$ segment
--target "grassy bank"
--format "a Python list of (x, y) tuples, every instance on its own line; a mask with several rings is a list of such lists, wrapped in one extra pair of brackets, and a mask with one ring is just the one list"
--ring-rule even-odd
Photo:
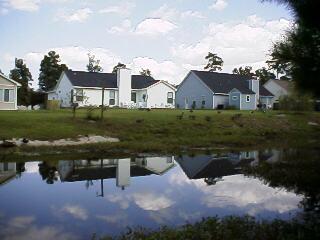
[[(183, 227), (177, 228), (164, 227), (158, 230), (138, 229), (130, 230), (126, 233), (117, 237), (103, 237), (99, 240), (123, 239), (121, 240), (130, 239), (153, 240), (155, 239), (160, 240), (164, 239), (177, 240), (194, 239), (201, 240), (201, 239), (205, 240), (209, 239), (214, 240), (234, 239), (241, 240), (261, 239), (266, 240), (301, 239), (319, 239), (320, 235), (319, 223), (318, 220), (309, 220), (305, 222), (299, 222), (295, 220), (289, 221), (278, 220), (268, 221), (257, 221), (251, 217), (227, 217), (222, 219), (216, 218), (209, 218), (197, 223), (184, 225)], [(97, 239), (95, 236), (93, 239)]]
[[(261, 112), (197, 110), (192, 112), (180, 110), (154, 110), (148, 111), (115, 109), (105, 110), (104, 121), (92, 121), (87, 119), (87, 110), (83, 109), (77, 111), (75, 120), (73, 119), (71, 110), (47, 111), (18, 111), (12, 112), (0, 111), (0, 139), (23, 138), (42, 140), (51, 140), (65, 138), (74, 138), (80, 135), (92, 134), (105, 135), (118, 138), (122, 141), (118, 143), (95, 144), (90, 146), (66, 147), (59, 147), (59, 151), (66, 152), (79, 149), (86, 151), (113, 151), (117, 150), (121, 152), (125, 150), (135, 152), (176, 152), (189, 149), (220, 147), (255, 147), (281, 144), (281, 146), (292, 145), (317, 145), (320, 139), (320, 126), (309, 125), (310, 122), (320, 124), (320, 114), (315, 112), (284, 112), (272, 111), (265, 113)], [(99, 109), (92, 112), (92, 118), (99, 117)], [(49, 147), (37, 149), (45, 152)], [(35, 149), (29, 148), (22, 151), (33, 151)], [(9, 150), (11, 151), (21, 151), (21, 150)]]

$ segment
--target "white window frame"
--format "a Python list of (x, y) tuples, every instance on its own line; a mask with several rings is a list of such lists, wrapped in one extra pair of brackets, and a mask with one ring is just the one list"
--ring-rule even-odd
[[(172, 92), (167, 92), (167, 103), (169, 104), (173, 104), (174, 102), (174, 93)], [(171, 98), (170, 96), (171, 94)]]
[[(10, 88), (2, 88), (0, 89), (2, 92), (2, 99), (1, 97), (0, 102), (9, 103), (14, 103), (15, 101), (15, 90)], [(5, 94), (7, 90), (8, 92), (8, 101), (5, 101)], [(12, 98), (10, 102), (10, 100), (10, 96), (11, 96)], [(12, 94), (10, 95), (10, 93), (11, 91)]]
[[(115, 90), (110, 90), (109, 95), (109, 105), (113, 105), (111, 106), (115, 105)], [(113, 100), (113, 104), (111, 104), (111, 100)]]
[[(75, 89), (75, 102), (83, 102), (84, 100), (84, 93), (83, 89)], [(79, 96), (79, 101), (78, 99)]]
[(251, 100), (251, 96), (250, 95), (246, 95), (246, 102), (250, 102)]

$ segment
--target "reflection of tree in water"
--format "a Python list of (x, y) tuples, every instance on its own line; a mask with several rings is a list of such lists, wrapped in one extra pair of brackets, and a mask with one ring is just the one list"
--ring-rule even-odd
[(17, 177), (21, 177), (22, 173), (25, 172), (25, 164), (24, 162), (20, 162), (16, 164), (16, 175)]
[(217, 182), (222, 181), (222, 177), (218, 177), (214, 178), (210, 177), (209, 178), (205, 178), (204, 181), (207, 185), (215, 185)]
[(58, 180), (57, 173), (57, 168), (54, 166), (49, 166), (47, 162), (43, 162), (38, 165), (39, 167), (39, 172), (42, 177), (42, 180), (45, 180), (47, 184), (52, 184), (56, 181)]
[(283, 187), (298, 194), (304, 195), (304, 198), (301, 203), (304, 210), (304, 218), (320, 221), (320, 176), (319, 172), (320, 166), (320, 155), (319, 151), (291, 150), (283, 153), (283, 157), (278, 161), (273, 163), (269, 163), (265, 161), (254, 167), (245, 169), (245, 172), (250, 175), (257, 177), (265, 182), (272, 187)]

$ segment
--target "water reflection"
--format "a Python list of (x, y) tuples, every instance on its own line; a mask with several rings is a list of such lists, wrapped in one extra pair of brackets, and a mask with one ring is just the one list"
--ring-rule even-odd
[(66, 160), (20, 163), (0, 163), (0, 194), (1, 198), (0, 219), (0, 238), (6, 236), (6, 232), (2, 230), (10, 227), (5, 219), (13, 219), (26, 216), (32, 216), (32, 227), (38, 229), (44, 229), (48, 226), (59, 226), (59, 231), (83, 239), (88, 238), (90, 233), (113, 234), (123, 231), (126, 226), (134, 226), (157, 227), (164, 224), (172, 226), (194, 221), (209, 216), (243, 215), (248, 214), (259, 218), (268, 219), (278, 218), (289, 219), (301, 212), (301, 205), (306, 209), (316, 209), (319, 204), (319, 176), (314, 172), (319, 166), (317, 155), (294, 150), (266, 150), (262, 151), (234, 152), (219, 154), (188, 156), (139, 157), (135, 158), (111, 159)]

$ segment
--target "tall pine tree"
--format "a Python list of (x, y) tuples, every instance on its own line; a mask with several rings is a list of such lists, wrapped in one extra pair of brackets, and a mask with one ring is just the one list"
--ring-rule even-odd
[(49, 54), (44, 56), (44, 58), (41, 62), (40, 66), (39, 83), (39, 88), (44, 91), (52, 90), (55, 86), (62, 72), (68, 70), (68, 67), (64, 64), (60, 64), (60, 57), (55, 51), (51, 51), (48, 53)]
[(19, 88), (17, 93), (18, 97), (18, 105), (23, 105), (27, 106), (30, 105), (31, 101), (31, 89), (29, 88), (29, 84), (32, 80), (32, 76), (28, 68), (27, 67), (25, 63), (24, 65), (23, 59), (17, 59), (16, 57), (15, 62), (15, 68), (10, 71), (10, 78), (17, 82), (21, 83), (21, 87)]

